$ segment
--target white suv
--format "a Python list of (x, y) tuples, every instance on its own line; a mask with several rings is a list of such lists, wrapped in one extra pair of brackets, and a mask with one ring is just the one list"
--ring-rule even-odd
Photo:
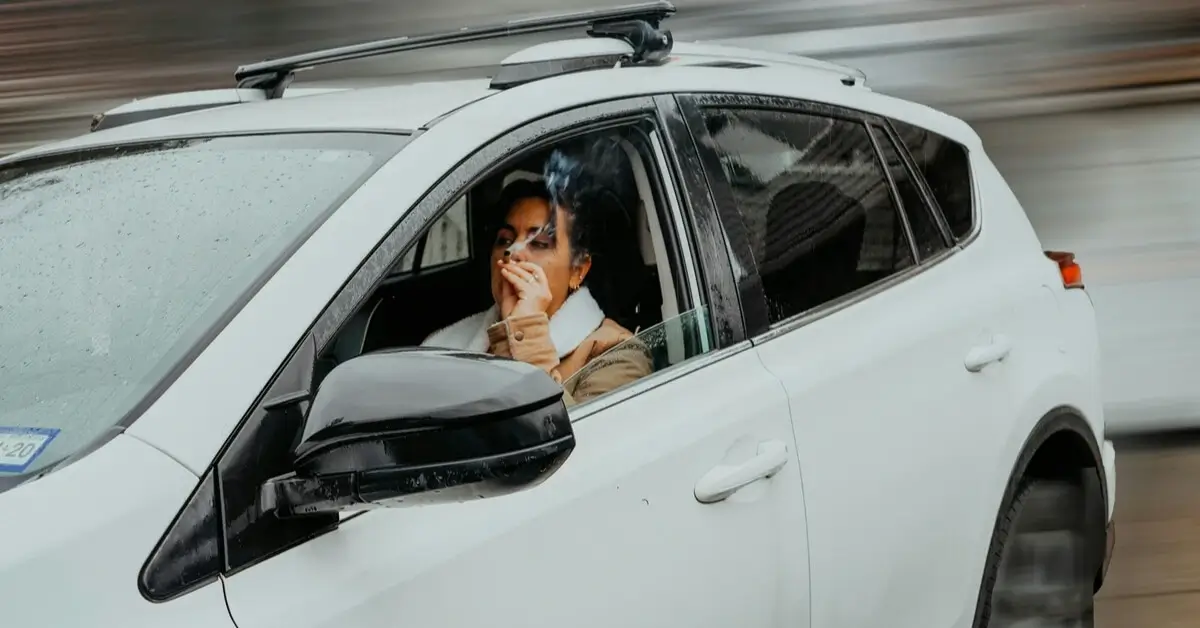
[[(871, 92), (855, 71), (793, 56), (673, 42), (658, 26), (673, 8), (651, 4), (339, 49), (241, 68), (239, 88), (137, 101), (97, 117), (95, 132), (0, 160), (0, 375), (0, 608), (6, 625), (282, 628), (420, 626), (998, 627), (1039, 619), (1087, 626), (1112, 546), (1115, 454), (1104, 436), (1093, 309), (1070, 254), (1045, 254), (1022, 209), (967, 124), (924, 107)], [(626, 212), (603, 237), (611, 272), (600, 308), (636, 336), (653, 366), (643, 377), (568, 405), (556, 380), (535, 366), (464, 349), (416, 348), (431, 332), (491, 305), (488, 257), (497, 233), (487, 218), (507, 182), (537, 177), (552, 149), (599, 142), (617, 149), (600, 168)], [(590, 37), (535, 46), (505, 60), (493, 78), (355, 90), (286, 89), (294, 71), (322, 63), (479, 38), (587, 25)]]

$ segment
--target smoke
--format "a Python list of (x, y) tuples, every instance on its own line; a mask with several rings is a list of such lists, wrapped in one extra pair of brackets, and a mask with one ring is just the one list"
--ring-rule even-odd
[(544, 164), (543, 175), (547, 189), (554, 204), (566, 208), (573, 207), (574, 192), (571, 183), (581, 177), (583, 170), (583, 165), (578, 159), (569, 156), (560, 149), (555, 149), (549, 156)]
[[(569, 235), (575, 263), (581, 262), (586, 257), (592, 261), (585, 283), (606, 314), (621, 324), (634, 323), (642, 272), (642, 261), (635, 228), (635, 210), (638, 206), (638, 194), (631, 163), (618, 134), (591, 136), (553, 151), (543, 163), (543, 181), (552, 202), (570, 216)], [(556, 233), (557, 225), (551, 224), (546, 226), (551, 234)], [(551, 212), (554, 221), (558, 212)]]
[[(590, 137), (573, 146), (556, 149), (548, 156), (543, 167), (543, 178), (552, 202), (572, 216), (573, 228), (594, 232), (582, 235), (579, 241), (586, 242), (601, 236), (605, 226), (615, 219), (620, 223), (631, 218), (627, 211), (631, 177), (627, 157), (617, 136)], [(556, 227), (553, 223), (548, 226), (551, 234), (555, 234)], [(622, 215), (608, 215), (615, 211)]]

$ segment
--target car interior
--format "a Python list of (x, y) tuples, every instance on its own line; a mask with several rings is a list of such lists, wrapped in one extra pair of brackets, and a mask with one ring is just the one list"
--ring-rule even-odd
[[(559, 142), (519, 155), (471, 187), (419, 236), (320, 356), (318, 372), (326, 373), (339, 363), (365, 353), (388, 348), (419, 346), (430, 333), (492, 306), (489, 260), (496, 229), (487, 223), (505, 185), (518, 178), (541, 178), (542, 164)], [(686, 327), (663, 325), (664, 321), (676, 321), (691, 308), (686, 290), (674, 280), (680, 267), (679, 249), (646, 131), (635, 125), (571, 138), (572, 143), (600, 139), (616, 139), (624, 155), (615, 187), (622, 191), (623, 216), (613, 216), (605, 237), (604, 266), (615, 276), (617, 289), (596, 297), (607, 315), (648, 343), (657, 370), (708, 350), (704, 325), (694, 321)], [(598, 263), (600, 254), (592, 252)]]
[[(838, 122), (809, 116), (773, 117), (722, 111), (707, 117), (707, 128), (724, 155), (723, 166), (742, 207), (755, 251), (772, 321), (778, 321), (819, 306), (867, 286), (903, 267), (908, 249), (897, 222), (896, 213), (884, 175), (873, 152), (852, 142), (832, 142), (828, 139)], [(796, 124), (798, 120), (822, 121), (811, 125)]]

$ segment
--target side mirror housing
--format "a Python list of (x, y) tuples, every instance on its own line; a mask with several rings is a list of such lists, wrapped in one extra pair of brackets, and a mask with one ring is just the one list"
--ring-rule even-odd
[(371, 508), (462, 501), (506, 494), (534, 486), (556, 471), (574, 448), (574, 436), (559, 385), (543, 371), (526, 363), (475, 353), (411, 347), (365, 354), (340, 364), (325, 377), (307, 415), (300, 443), (295, 451), (294, 472), (266, 481), (260, 492), (262, 510), (286, 517)]

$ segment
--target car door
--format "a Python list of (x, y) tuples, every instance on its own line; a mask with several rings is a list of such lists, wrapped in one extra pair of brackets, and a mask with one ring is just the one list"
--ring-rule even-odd
[(956, 287), (964, 287), (943, 222), (927, 207), (879, 120), (861, 113), (785, 99), (702, 95), (683, 98), (685, 117), (700, 137), (709, 178), (726, 221), (738, 221), (760, 280), (765, 318), (746, 323), (764, 363), (787, 388), (804, 479), (810, 539), (813, 626), (969, 626), (980, 576), (976, 570), (978, 493), (988, 483), (988, 465), (976, 455), (993, 422), (994, 389), (986, 372), (980, 376), (964, 369), (964, 356), (983, 331), (957, 311)]
[[(748, 341), (731, 287), (731, 267), (706, 189), (680, 174), (684, 163), (695, 163), (695, 153), (665, 154), (659, 130), (673, 115), (674, 102), (639, 98), (562, 112), (503, 135), (448, 174), (362, 264), (314, 325), (313, 330), (335, 330), (344, 325), (358, 301), (404, 253), (406, 246), (475, 181), (500, 163), (579, 126), (628, 122), (651, 126), (652, 168), (659, 176), (673, 244), (673, 281), (686, 288), (679, 318), (663, 322), (669, 333), (641, 335), (668, 338), (691, 334), (701, 348), (632, 385), (571, 409), (577, 446), (564, 465), (541, 486), (509, 496), (448, 505), (375, 510), (354, 516), (286, 523), (255, 514), (244, 498), (257, 488), (265, 449), (279, 452), (277, 460), (285, 459), (293, 434), (259, 421), (256, 435), (236, 435), (230, 450), (244, 453), (223, 463), (232, 481), (222, 484), (222, 498), (242, 496), (240, 507), (227, 505), (225, 542), (238, 561), (224, 571), (229, 612), (240, 628), (419, 625), (424, 627), (496, 624), (532, 626), (807, 626), (807, 563), (803, 499), (787, 396)], [(268, 388), (267, 400), (292, 394), (311, 378), (311, 355), (330, 337), (310, 336)]]

